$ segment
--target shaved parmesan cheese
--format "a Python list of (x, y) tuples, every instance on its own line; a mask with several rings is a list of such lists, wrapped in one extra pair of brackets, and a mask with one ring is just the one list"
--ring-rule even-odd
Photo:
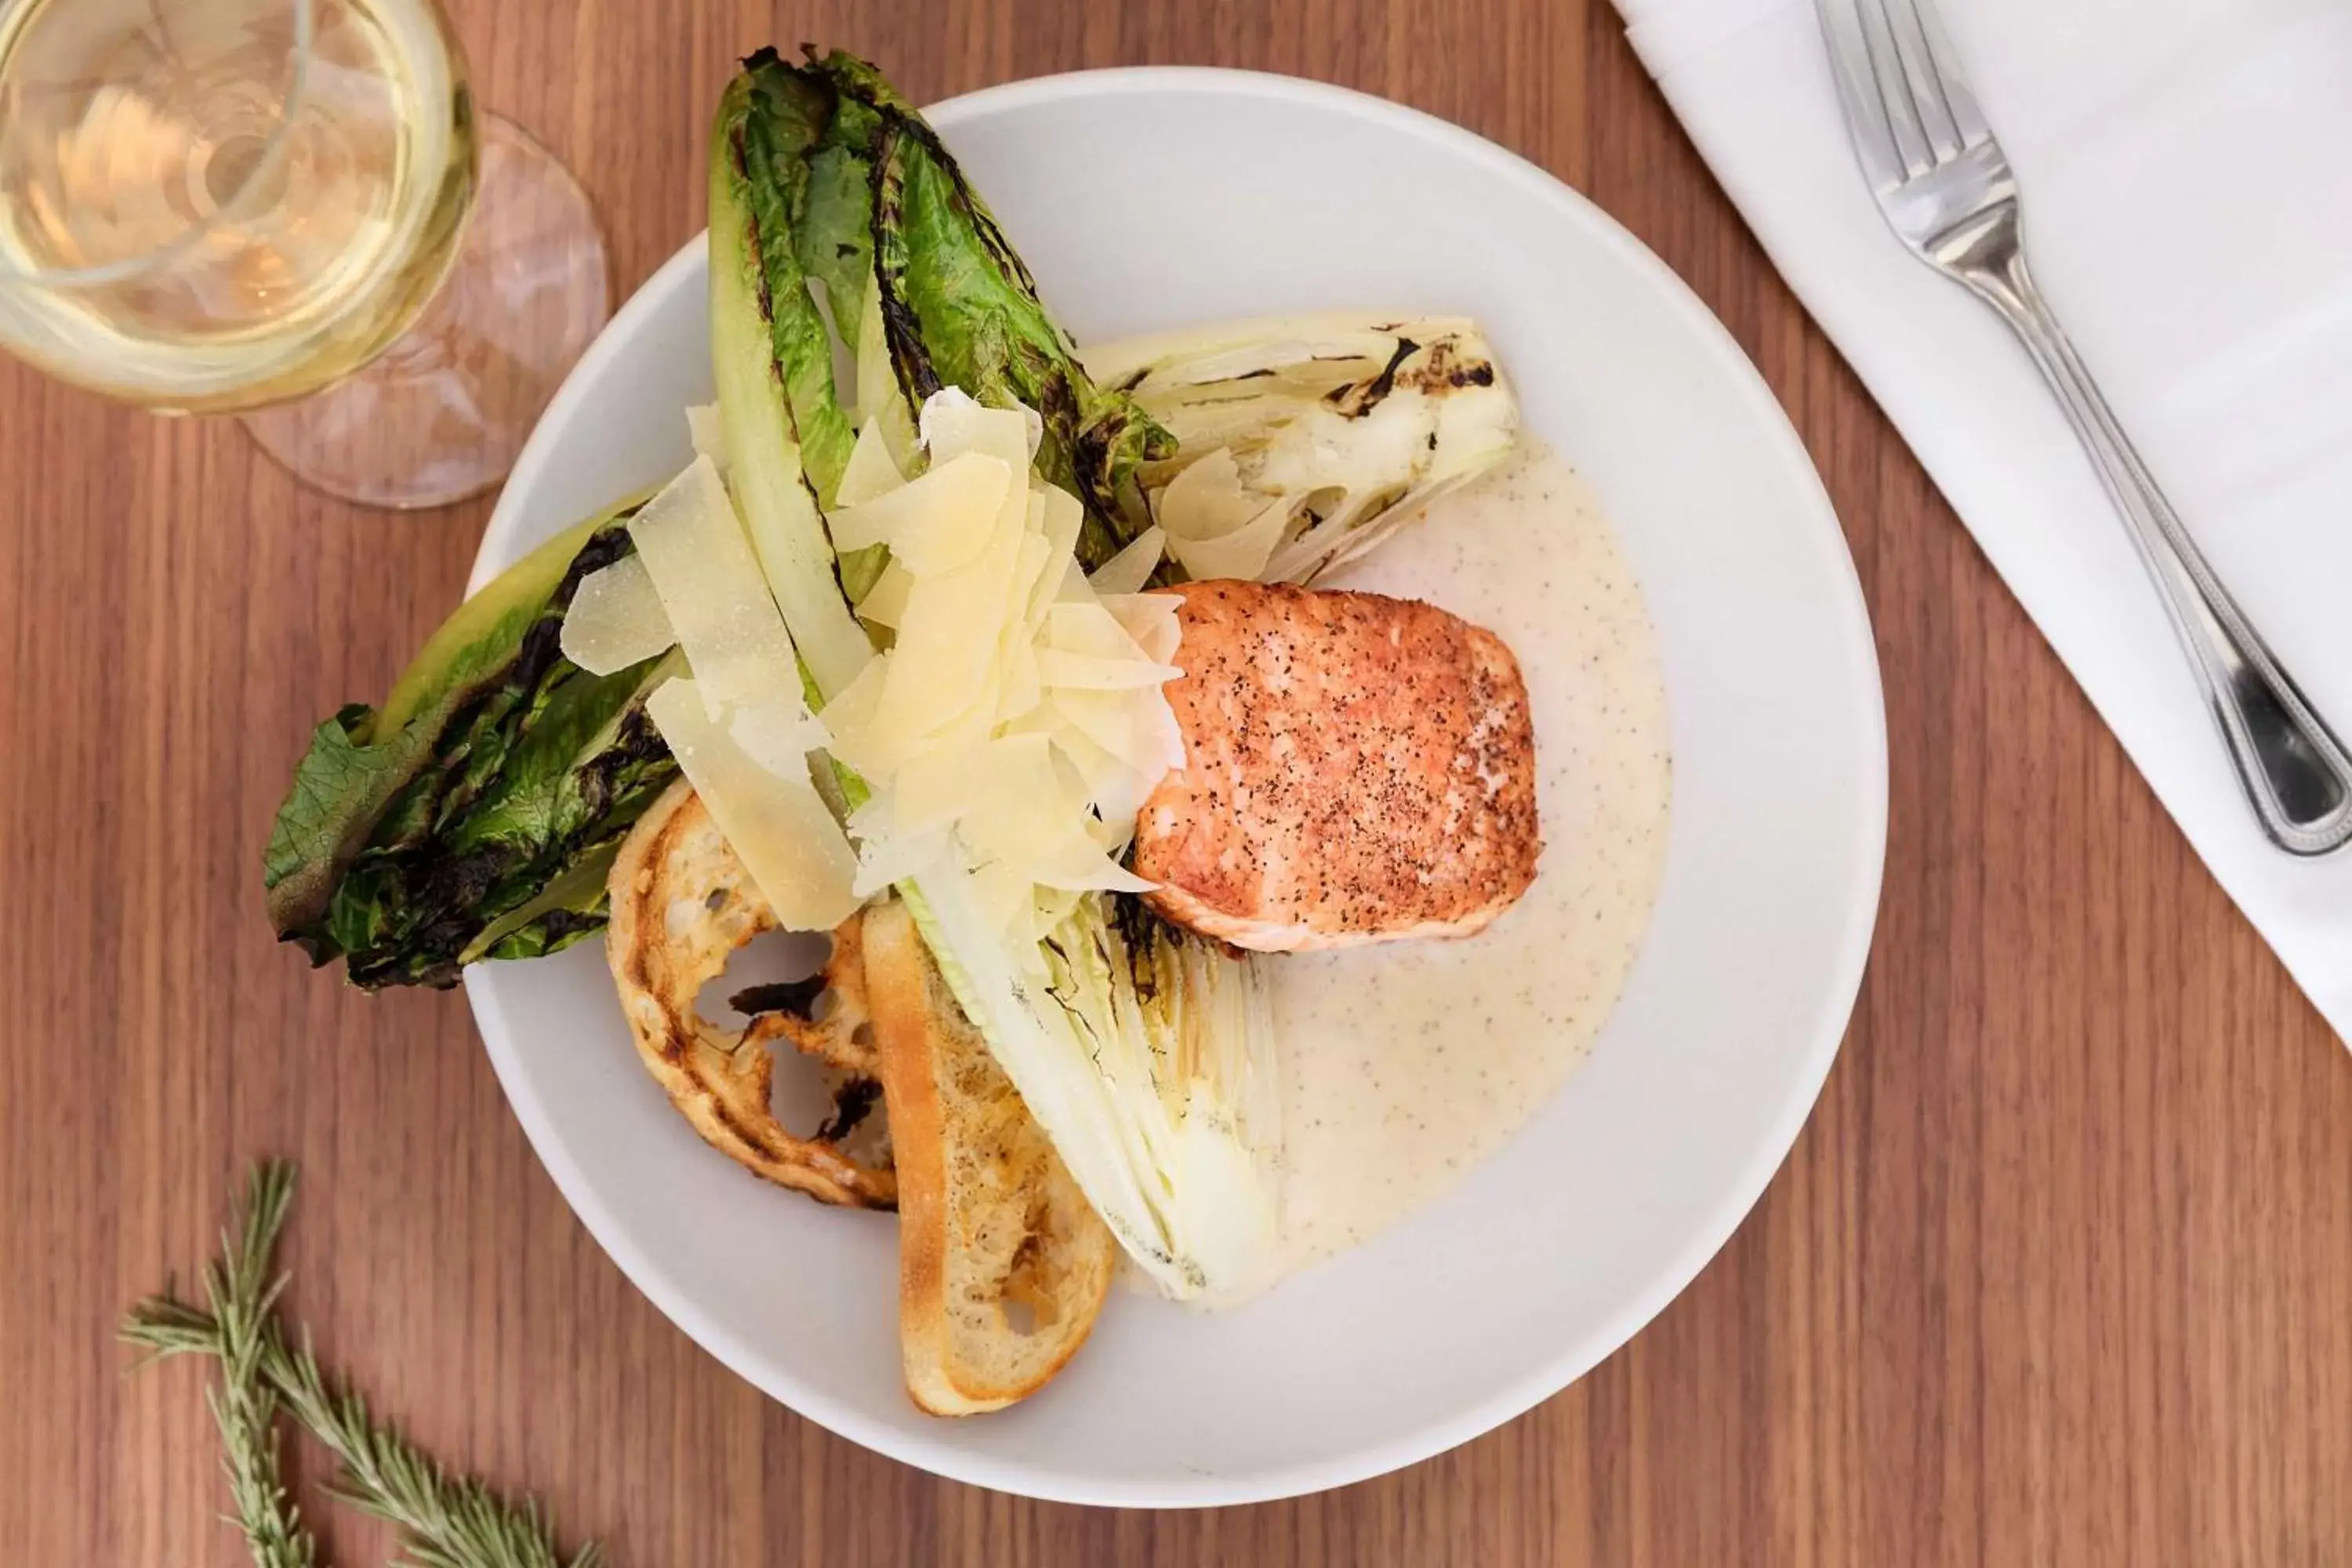
[(1076, 497), (1056, 488), (1047, 487), (1041, 491), (1045, 501), (1043, 531), (1055, 559), (1071, 558), (1075, 563), (1076, 546), (1083, 526), (1083, 508)]
[(866, 800), (847, 815), (845, 822), (854, 837), (888, 837), (893, 833), (896, 816), (894, 793), (887, 788), (876, 790), (869, 787)]
[(1194, 581), (1224, 578), (1255, 580), (1281, 544), (1296, 510), (1295, 498), (1284, 494), (1269, 500), (1245, 489), (1233, 452), (1220, 447), (1197, 460), (1179, 473), (1158, 495), (1155, 515), (1167, 535), (1167, 551)]
[(1013, 469), (1003, 461), (980, 451), (968, 451), (933, 466), (925, 474), (863, 503), (839, 509), (829, 519), (835, 548), (846, 552), (878, 544), (888, 547), (894, 559), (917, 576), (934, 575), (964, 564), (985, 548), (997, 529), (1013, 483)]
[(891, 452), (880, 419), (867, 417), (836, 488), (835, 504), (840, 507), (856, 507), (889, 492), (905, 482), (905, 475)]
[(1090, 575), (1089, 583), (1098, 595), (1132, 595), (1144, 587), (1160, 561), (1165, 537), (1164, 531), (1155, 526), (1146, 530)]
[(1129, 871), (1096, 843), (1087, 829), (1092, 818), (1079, 818), (1071, 831), (1034, 850), (1027, 864), (1031, 875), (1041, 887), (1076, 892), (1093, 890), (1135, 893), (1151, 892), (1158, 885)]
[[(1051, 731), (1055, 746), (1075, 769), (1084, 790), (1102, 816), (1101, 826), (1117, 837), (1106, 841), (1106, 848), (1119, 849), (1131, 838), (1135, 818), (1156, 780), (1148, 778), (1126, 761), (1106, 750), (1066, 720)], [(1104, 834), (1097, 833), (1097, 841), (1104, 841)]]
[(900, 624), (913, 580), (904, 566), (894, 561), (886, 566), (865, 598), (858, 602), (857, 612), (860, 617), (875, 625), (895, 629)]
[(1088, 581), (1080, 564), (1074, 558), (1066, 564), (1055, 603), (1090, 604), (1098, 602), (1098, 596)]
[(1155, 689), (1182, 674), (1181, 669), (1142, 659), (1110, 658), (1046, 647), (1036, 652), (1036, 667), (1040, 680), (1046, 688), (1112, 690), (1148, 688)]
[(799, 677), (791, 640), (714, 465), (705, 456), (643, 506), (630, 523), (630, 532), (703, 695), (717, 710), (737, 703), (755, 703), (799, 690)]
[(810, 752), (823, 749), (829, 743), (829, 737), (821, 722), (810, 713), (798, 689), (787, 698), (739, 706), (730, 711), (729, 732), (739, 746), (764, 769), (780, 776), (808, 769)]
[(1073, 770), (1057, 765), (1046, 736), (1025, 734), (997, 741), (972, 761), (959, 833), (976, 856), (1001, 862), (1046, 887), (1069, 890), (1105, 889), (1143, 891), (1153, 886), (1119, 868), (1107, 857), (1087, 831), (1088, 803)]
[(1070, 654), (1083, 655), (1111, 661), (1150, 662), (1139, 644), (1116, 616), (1097, 599), (1092, 601), (1058, 603), (1051, 608), (1045, 624), (1046, 647)]
[(605, 677), (668, 649), (677, 639), (644, 561), (633, 553), (587, 576), (577, 585), (560, 630), (560, 647), (564, 657), (593, 676)]
[(1033, 640), (1052, 597), (1045, 592), (1048, 581), (1061, 568), (1050, 544), (1034, 527), (1024, 537), (1004, 612), (1003, 642), (1008, 648), (1016, 644), (1024, 645)]
[(1048, 700), (1058, 717), (1083, 736), (1153, 781), (1185, 763), (1181, 731), (1164, 702), (1138, 701), (1133, 693), (1060, 688)]
[(1002, 458), (1018, 468), (1026, 469), (1042, 444), (1043, 424), (1039, 413), (1021, 404), (1009, 410), (984, 406), (959, 388), (948, 387), (928, 398), (920, 413), (919, 426), (922, 446), (934, 463), (968, 450), (982, 450)]
[(833, 757), (857, 771), (874, 793), (851, 821), (864, 846), (859, 889), (943, 864), (970, 868), (977, 900), (1011, 931), (1044, 931), (1068, 915), (1078, 892), (1148, 887), (1116, 862), (1131, 838), (1136, 810), (1182, 750), (1161, 686), (1180, 672), (1169, 660), (1179, 637), (1173, 597), (1137, 593), (1160, 559), (1157, 530), (1105, 568), (1106, 599), (1075, 557), (1083, 513), (1075, 496), (1035, 479), (1028, 466), (1032, 432), (1020, 412), (985, 407), (959, 393), (942, 392), (925, 404), (919, 426), (931, 467), (922, 476), (835, 511), (832, 528), (845, 550), (887, 545), (892, 559), (859, 607), (861, 617), (896, 629), (896, 641), (824, 709)]
[[(960, 837), (976, 852), (994, 855), (1039, 888), (1076, 892), (1092, 890), (1145, 892), (1157, 886), (1119, 866), (1088, 833), (1089, 816), (1052, 813), (1034, 807), (1026, 809), (994, 809), (972, 814), (959, 827)], [(1050, 797), (1059, 805), (1076, 798), (1073, 795)]]
[(1014, 643), (1001, 654), (1002, 667), (994, 714), (999, 724), (1012, 724), (1026, 719), (1043, 701), (1045, 685), (1039, 660), (1039, 650), (1026, 641)]
[(1031, 497), (1029, 463), (1036, 446), (1030, 438), (1027, 420), (1036, 416), (1024, 408), (1003, 410), (983, 407), (952, 387), (934, 395), (923, 407), (922, 423), (925, 447), (934, 467), (950, 462), (966, 453), (982, 453), (1002, 461), (1015, 480), (1007, 489), (998, 526), (1015, 533), (1028, 526)]
[(892, 779), (893, 828), (901, 833), (918, 833), (951, 825), (969, 809), (975, 795), (990, 793), (992, 764), (1000, 774), (1004, 766), (991, 756), (991, 752), (1010, 743), (1001, 740), (966, 748), (936, 750), (906, 764)]
[(1122, 767), (1090, 788), (1104, 816), (1089, 821), (1088, 831), (1106, 853), (1115, 858), (1123, 856), (1135, 837), (1138, 818), (1151, 793), (1156, 782)]
[(692, 449), (699, 456), (709, 458), (723, 478), (727, 475), (729, 465), (718, 405), (714, 404), (688, 406), (685, 411)]
[(710, 713), (709, 700), (694, 679), (666, 681), (647, 700), (646, 710), (726, 839), (788, 931), (832, 931), (863, 901), (853, 890), (857, 859), (803, 765), (781, 775), (760, 766)]
[(990, 668), (979, 694), (969, 708), (923, 741), (921, 748), (957, 749), (977, 745), (985, 741), (997, 728), (1004, 679), (1003, 671)]
[(908, 746), (971, 711), (986, 687), (998, 645), (1002, 612), (1019, 558), (1023, 535), (1016, 521), (1013, 530), (1001, 529), (975, 559), (933, 576), (915, 575), (898, 635), (877, 723), (891, 746)]
[(1244, 490), (1237, 463), (1231, 451), (1219, 447), (1185, 468), (1160, 493), (1156, 518), (1172, 542), (1210, 540), (1234, 531), (1257, 514), (1258, 505)]
[(1174, 594), (1156, 593), (1101, 596), (1100, 603), (1139, 645), (1148, 658), (1164, 664), (1173, 661), (1182, 635), (1179, 616), (1182, 599)]
[(887, 652), (874, 658), (841, 692), (825, 704), (818, 715), (830, 738), (827, 748), (837, 760), (859, 773), (877, 792), (885, 787), (899, 759), (882, 755), (869, 744), (892, 655)]
[(951, 856), (951, 835), (946, 828), (936, 828), (928, 832), (868, 838), (861, 852), (853, 889), (861, 898), (871, 898), (899, 883), (936, 873)]
[(1043, 536), (1045, 530), (1048, 494), (1055, 493), (1053, 486), (1040, 485), (1027, 489), (1024, 498), (1024, 525), (1030, 534)]
[(1171, 536), (1168, 549), (1192, 579), (1201, 581), (1216, 579), (1257, 580), (1281, 543), (1292, 519), (1292, 505), (1280, 498), (1265, 504), (1255, 515), (1232, 531), (1209, 539), (1180, 539)]

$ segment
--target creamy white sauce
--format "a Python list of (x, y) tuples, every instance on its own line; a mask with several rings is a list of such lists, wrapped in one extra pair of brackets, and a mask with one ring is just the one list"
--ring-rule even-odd
[(1664, 865), (1670, 788), (1668, 727), (1656, 646), (1638, 584), (1590, 493), (1565, 462), (1535, 447), (1432, 509), (1360, 562), (1318, 583), (1427, 600), (1497, 633), (1517, 656), (1530, 693), (1544, 848), (1529, 892), (1484, 933), (1468, 940), (1394, 944), (1269, 959), (1283, 1074), (1282, 1263), (1286, 1273), (1366, 1240), (1426, 1204), (1513, 1134), (1559, 1089), (1590, 1048), (1620, 993), (1648, 921)]

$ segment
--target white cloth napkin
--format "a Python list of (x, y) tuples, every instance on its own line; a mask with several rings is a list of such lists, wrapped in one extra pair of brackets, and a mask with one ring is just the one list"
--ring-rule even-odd
[[(2340, 737), (2352, 738), (2352, 0), (1942, 0), (1945, 26), (2021, 182), (2030, 256), (2047, 296), (2141, 452), (2224, 581)], [(1988, 309), (1900, 249), (1860, 181), (1809, 0), (1616, 0), (1638, 54), (1782, 275), (1859, 374), (2214, 873), (2342, 1037), (2352, 1041), (2352, 851), (2301, 861), (2270, 847), (2251, 815), (2154, 590), (2069, 427), (2016, 342)]]

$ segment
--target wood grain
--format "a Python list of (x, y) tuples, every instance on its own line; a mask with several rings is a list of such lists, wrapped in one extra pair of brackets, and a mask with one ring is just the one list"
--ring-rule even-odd
[[(1663, 1318), (1575, 1387), (1502, 1431), (1406, 1473), (1300, 1502), (1202, 1514), (1125, 1514), (1031, 1504), (934, 1480), (831, 1437), (726, 1374), (640, 1300), (572, 1217), (524, 1143), (455, 996), (358, 998), (269, 942), (256, 879), (269, 813), (310, 726), (350, 694), (377, 692), (457, 595), (487, 508), (405, 519), (354, 512), (299, 491), (227, 426), (152, 420), (0, 365), (0, 1563), (135, 1567), (239, 1563), (194, 1368), (126, 1376), (110, 1329), (126, 1302), (205, 1255), (226, 1194), (250, 1156), (291, 1153), (310, 1175), (292, 1239), (296, 1311), (419, 1438), (545, 1500), (627, 1564), (1837, 1564), (2338, 1563), (2352, 1542), (2352, 1063), (2220, 893), (1881, 417), (1771, 273), (1640, 72), (1602, 0), (1049, 0), (676, 6), (625, 0), (457, 5), (484, 100), (529, 124), (578, 171), (604, 213), (624, 290), (698, 226), (703, 121), (731, 56), (766, 41), (833, 40), (875, 54), (919, 99), (1041, 72), (1129, 61), (1212, 61), (1339, 79), (1454, 118), (1555, 170), (1622, 219), (1694, 285), (1761, 366), (1830, 481), (1874, 614), (1893, 741), (1892, 836), (1876, 953), (1843, 1057), (1797, 1150), (1735, 1240)], [(327, 1535), (343, 1563), (380, 1558), (381, 1537), (337, 1512)]]

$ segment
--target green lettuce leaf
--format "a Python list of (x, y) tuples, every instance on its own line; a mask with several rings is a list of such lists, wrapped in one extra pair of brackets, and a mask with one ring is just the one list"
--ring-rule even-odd
[[(1036, 464), (1044, 477), (1078, 495), (1087, 513), (1078, 553), (1091, 569), (1141, 531), (1143, 513), (1124, 492), (1138, 464), (1173, 455), (1174, 438), (1121, 393), (1096, 386), (1040, 297), (1033, 276), (932, 129), (871, 64), (838, 50), (794, 69), (766, 59), (761, 69), (793, 72), (829, 94), (831, 108), (812, 153), (800, 218), (806, 231), (797, 248), (811, 265), (830, 256), (829, 270), (819, 272), (835, 323), (858, 321), (868, 276), (879, 283), (884, 332), (894, 374), (910, 409), (950, 384), (997, 407), (1019, 402), (1039, 412), (1045, 430)], [(862, 199), (854, 190), (853, 172), (863, 172), (866, 188)]]
[(561, 623), (580, 580), (633, 549), (625, 523), (634, 503), (569, 531), (492, 583), (444, 624), (379, 711), (347, 707), (316, 731), (275, 826), (264, 864), (272, 924), (320, 964), (341, 957), (355, 984), (453, 984), (462, 963), (489, 951), (548, 952), (594, 931), (602, 920), (602, 886), (583, 887), (581, 868), (601, 855), (606, 864), (628, 827), (676, 774), (676, 766), (643, 709), (644, 697), (677, 665), (672, 655), (603, 678), (580, 669), (560, 653)]
[(345, 708), (318, 728), (275, 821), (264, 858), (270, 917), (282, 934), (321, 915), (337, 878), (397, 795), (432, 755), (458, 711), (510, 662), (592, 534), (610, 519), (589, 519), (541, 546), (464, 604), (443, 623), (396, 682), (381, 712), (358, 704)]
[[(803, 464), (822, 509), (830, 509), (856, 437), (835, 395), (832, 342), (796, 244), (796, 222), (805, 205), (811, 182), (810, 158), (831, 112), (830, 96), (770, 53), (753, 58), (741, 78), (740, 114), (729, 132), (743, 172), (743, 198), (756, 227), (772, 350)], [(736, 112), (732, 89), (723, 115)]]

